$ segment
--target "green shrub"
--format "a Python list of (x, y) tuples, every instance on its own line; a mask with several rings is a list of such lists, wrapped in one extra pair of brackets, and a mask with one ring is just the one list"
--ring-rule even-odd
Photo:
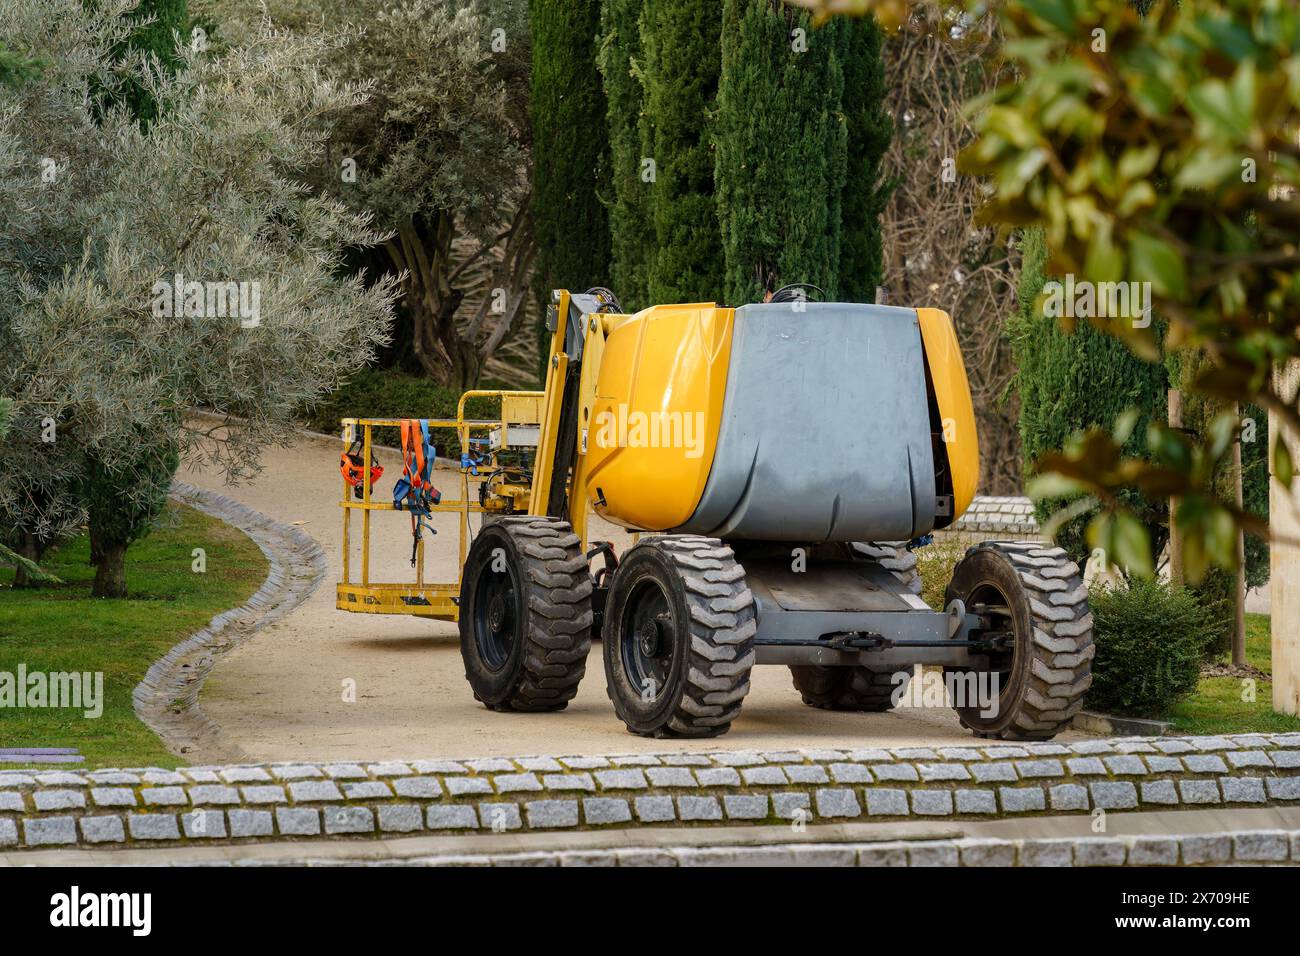
[(40, 72), (42, 64), (18, 53), (7, 49), (4, 43), (0, 41), (0, 86), (8, 85), (17, 87), (27, 80)]
[(952, 577), (954, 567), (967, 551), (967, 544), (960, 538), (952, 535), (936, 534), (931, 544), (915, 549), (922, 586), (922, 597), (933, 609), (943, 609), (946, 589)]
[(1171, 587), (1166, 581), (1134, 579), (1124, 588), (1093, 587), (1091, 596), (1096, 654), (1093, 664), (1093, 684), (1087, 698), (1089, 708), (1111, 713), (1150, 716), (1162, 715), (1177, 701), (1191, 694), (1197, 687), (1204, 648), (1211, 625), (1212, 612), (1203, 606), (1189, 590)]
[[(461, 392), (443, 387), (428, 379), (390, 370), (364, 369), (350, 375), (338, 388), (319, 402), (302, 412), (304, 426), (328, 434), (340, 434), (342, 418), (455, 418)], [(460, 457), (460, 446), (454, 429), (434, 429), (431, 436), (440, 455), (455, 459)], [(493, 418), (499, 414), (499, 403), (489, 398), (476, 398), (467, 403), (467, 416), (478, 418)], [(377, 444), (400, 448), (400, 436), (396, 428), (375, 428), (372, 439)]]
[[(130, 19), (141, 24), (116, 51), (124, 59), (136, 57), (156, 57), (160, 66), (170, 74), (182, 64), (176, 48), (178, 40), (183, 43), (189, 40), (190, 21), (187, 0), (141, 0), (128, 14)], [(147, 128), (158, 118), (158, 105), (140, 76), (126, 75), (121, 78), (117, 87), (104, 91), (106, 100), (114, 104), (123, 106)]]
[(1204, 659), (1211, 660), (1230, 651), (1232, 637), (1235, 626), (1235, 596), (1236, 576), (1218, 567), (1210, 569), (1200, 582), (1186, 585), (1206, 614), (1207, 621), (1205, 640), (1202, 652)]

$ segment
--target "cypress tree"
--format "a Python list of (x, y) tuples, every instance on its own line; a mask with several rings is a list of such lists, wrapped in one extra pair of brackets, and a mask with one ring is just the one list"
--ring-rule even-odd
[(645, 0), (641, 22), (645, 108), (649, 131), (650, 157), (655, 163), (652, 216), (655, 250), (648, 288), (651, 303), (714, 301), (722, 294), (722, 251), (714, 192), (714, 162), (709, 119), (717, 92), (719, 71), (718, 48), (722, 21), (719, 0)]
[(725, 0), (722, 40), (722, 66), (717, 109), (717, 202), (725, 259), (725, 294), (730, 304), (761, 300), (764, 291), (790, 282), (810, 282), (835, 298), (841, 254), (842, 203), (845, 190), (848, 130), (843, 110), (845, 25), (836, 21), (814, 32), (808, 16), (775, 0)]
[(0, 86), (18, 86), (27, 79), (37, 74), (39, 70), (40, 64), (27, 57), (7, 49), (4, 43), (0, 40)]
[(883, 251), (880, 220), (890, 189), (880, 182), (882, 163), (893, 134), (892, 121), (884, 107), (886, 91), (882, 54), (883, 34), (874, 17), (844, 21), (844, 113), (847, 124), (847, 167), (841, 213), (843, 222), (838, 277), (838, 296), (845, 301), (872, 302), (883, 275)]
[[(189, 28), (188, 0), (141, 0), (131, 13), (134, 17), (144, 22), (125, 40), (119, 54), (123, 57), (155, 57), (164, 70), (174, 71), (180, 63), (177, 54), (177, 41), (186, 42)], [(112, 94), (112, 98), (128, 108), (146, 128), (157, 115), (157, 105), (143, 85), (132, 78)]]
[(608, 214), (597, 193), (607, 164), (606, 103), (596, 63), (596, 46), (600, 25), (599, 0), (529, 0), (532, 42), (531, 113), (533, 140), (534, 228), (538, 251), (535, 286), (544, 302), (554, 287), (579, 291), (608, 282), (610, 256)]
[(598, 58), (607, 104), (607, 120), (610, 149), (610, 169), (604, 197), (610, 208), (611, 258), (610, 283), (628, 312), (649, 305), (648, 282), (654, 248), (652, 213), (653, 184), (643, 178), (643, 163), (650, 155), (649, 127), (644, 115), (643, 58), (640, 17), (643, 0), (605, 0), (601, 16), (601, 38)]
[[(1060, 449), (1073, 432), (1095, 426), (1110, 429), (1122, 413), (1131, 408), (1138, 409), (1138, 420), (1123, 448), (1124, 455), (1141, 456), (1145, 450), (1147, 427), (1153, 418), (1165, 417), (1168, 372), (1163, 364), (1146, 362), (1132, 353), (1122, 342), (1095, 329), (1081, 318), (1072, 333), (1063, 332), (1056, 319), (1042, 314), (1036, 300), (1046, 284), (1046, 243), (1041, 229), (1032, 229), (1021, 235), (1022, 269), (1018, 293), (1019, 310), (1008, 326), (1019, 371), (1015, 380), (1022, 406), (1019, 426), (1025, 473), (1031, 475), (1035, 461), (1044, 453)], [(1146, 502), (1136, 490), (1121, 492), (1121, 497), (1144, 524), (1152, 541), (1153, 553), (1160, 553), (1167, 537), (1167, 502)], [(1058, 541), (1082, 567), (1090, 554), (1083, 532), (1094, 512), (1073, 519), (1060, 529)], [(1046, 499), (1037, 504), (1037, 518), (1046, 520), (1066, 502)]]

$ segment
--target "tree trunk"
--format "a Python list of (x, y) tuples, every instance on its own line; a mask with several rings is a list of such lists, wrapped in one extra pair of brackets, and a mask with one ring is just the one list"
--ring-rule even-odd
[(124, 573), (125, 559), (128, 543), (109, 540), (105, 540), (105, 535), (98, 521), (96, 511), (91, 509), (89, 524), (90, 563), (97, 569), (92, 587), (92, 596), (103, 598), (124, 598), (127, 592)]
[[(1293, 483), (1290, 490), (1274, 476), (1270, 482), (1270, 527), (1273, 537), (1270, 547), (1270, 584), (1272, 687), (1272, 701), (1274, 712), (1295, 715), (1300, 714), (1300, 547), (1296, 543), (1300, 536), (1300, 485)], [(1294, 402), (1300, 385), (1300, 361), (1293, 360), (1275, 369), (1276, 391), (1289, 403)], [(1269, 410), (1269, 434), (1273, 441), (1285, 443), (1294, 460), (1300, 460), (1300, 439), (1275, 410)]]
[(459, 346), (454, 317), (464, 295), (451, 286), (449, 278), (452, 239), (455, 232), (453, 217), (449, 214), (436, 214), (431, 222), (413, 221), (399, 226), (394, 237), (385, 244), (388, 254), (399, 272), (403, 274), (403, 305), (413, 320), (412, 350), (424, 371), (439, 384), (448, 387), (458, 387), (465, 377), (464, 350)]
[[(1246, 664), (1245, 600), (1246, 596), (1246, 567), (1244, 533), (1239, 526), (1236, 532), (1236, 549), (1237, 569), (1235, 574), (1233, 594), (1234, 602), (1234, 627), (1232, 641), (1232, 661), (1234, 666), (1243, 668)], [(1239, 511), (1243, 508), (1243, 482), (1241, 437), (1239, 429), (1234, 440), (1232, 457), (1235, 503)], [(1232, 412), (1240, 428), (1240, 404), (1233, 403)]]
[[(385, 245), (386, 254), (403, 278), (402, 307), (410, 318), (410, 348), (421, 369), (438, 384), (457, 391), (476, 388), (485, 366), (512, 328), (524, 302), (536, 250), (527, 195), (517, 207), (508, 228), (467, 261), (451, 269), (455, 219), (449, 214), (403, 224)], [(493, 270), (491, 284), (466, 328), (458, 326), (457, 315), (467, 295), (457, 282), (465, 268), (501, 243), (505, 242), (504, 256)], [(507, 291), (506, 309), (501, 313), (491, 312), (497, 288)]]
[[(507, 231), (496, 239), (506, 242), (502, 257), (492, 271), (488, 286), (481, 298), (477, 310), (466, 327), (461, 341), (471, 346), (466, 365), (473, 374), (467, 377), (465, 388), (476, 388), (483, 369), (515, 327), (516, 320), (523, 312), (528, 296), (536, 250), (533, 233), (530, 203), (527, 194), (518, 206)], [(505, 303), (497, 303), (497, 290), (505, 292)], [(458, 274), (466, 265), (457, 268)], [(492, 312), (500, 304), (500, 311)], [(487, 331), (486, 339), (480, 334)]]
[(92, 596), (104, 598), (124, 598), (127, 594), (124, 570), (127, 545), (115, 543), (99, 546), (95, 560), (96, 572), (92, 589)]
[[(39, 546), (36, 536), (28, 532), (23, 532), (14, 550), (22, 557), (35, 562), (39, 562), (42, 550)], [(38, 586), (24, 566), (18, 565), (15, 570), (13, 588), (33, 588)]]
[[(1178, 589), (1184, 586), (1182, 536), (1176, 525), (1176, 518), (1179, 499), (1175, 496), (1170, 498), (1169, 509), (1169, 531), (1168, 548), (1170, 559), (1169, 567), (1171, 584)], [(1183, 426), (1182, 413), (1182, 401), (1181, 390), (1171, 387), (1168, 391), (1168, 423), (1171, 429), (1181, 430)]]

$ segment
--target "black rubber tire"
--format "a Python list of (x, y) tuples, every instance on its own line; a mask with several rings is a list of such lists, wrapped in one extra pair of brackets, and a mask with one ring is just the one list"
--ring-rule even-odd
[[(755, 656), (756, 613), (752, 594), (745, 583), (744, 570), (721, 540), (692, 535), (645, 537), (623, 554), (611, 582), (605, 611), (602, 641), (608, 693), (619, 717), (633, 734), (658, 737), (710, 737), (725, 733), (741, 710)], [(665, 608), (663, 641), (669, 642), (671, 658), (664, 666), (664, 682), (649, 689), (640, 685), (626, 657), (638, 636), (627, 629), (627, 617), (636, 610), (630, 599), (656, 588)]]
[(911, 679), (911, 671), (878, 671), (861, 666), (789, 665), (794, 685), (807, 706), (828, 710), (871, 712), (884, 712), (893, 709), (895, 691), (904, 692)]
[[(789, 665), (793, 682), (806, 705), (820, 709), (867, 712), (883, 712), (893, 709), (896, 691), (904, 693), (911, 679), (911, 671), (878, 671), (861, 666)], [(854, 557), (877, 562), (892, 573), (914, 594), (921, 593), (921, 582), (915, 554), (908, 550), (905, 543), (873, 542), (853, 542), (850, 547)]]
[[(576, 694), (590, 648), (592, 618), (590, 577), (578, 537), (566, 521), (542, 516), (502, 516), (481, 528), (472, 545), (463, 568), (459, 607), (460, 644), (466, 675), (476, 698), (494, 711), (547, 711), (563, 709)], [(486, 647), (495, 640), (475, 631), (485, 593), (508, 577), (513, 600), (506, 601), (510, 621), (496, 641), (497, 661)], [(499, 548), (504, 569), (496, 572), (490, 568)]]
[(855, 542), (850, 545), (854, 556), (875, 561), (889, 571), (913, 593), (919, 595), (922, 591), (922, 581), (920, 576), (917, 555), (908, 548), (906, 542)]
[(956, 707), (962, 725), (981, 737), (1012, 740), (1047, 740), (1066, 728), (1083, 704), (1085, 694), (1091, 683), (1091, 664), (1095, 651), (1087, 590), (1077, 565), (1058, 547), (1036, 542), (983, 542), (972, 547), (958, 563), (944, 601), (960, 598), (970, 607), (975, 592), (994, 587), (1007, 599), (1014, 638), (1009, 670), (1000, 690), (996, 715), (982, 716), (978, 707)]

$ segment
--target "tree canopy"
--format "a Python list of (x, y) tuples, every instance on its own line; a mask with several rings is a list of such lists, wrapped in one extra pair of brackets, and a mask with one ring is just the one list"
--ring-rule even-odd
[[(298, 407), (332, 387), (345, 371), (365, 361), (386, 334), (396, 292), (390, 279), (370, 284), (340, 269), (347, 251), (382, 241), (368, 216), (303, 188), (299, 180), (316, 162), (330, 129), (323, 119), (365, 101), (365, 89), (327, 81), (322, 71), (335, 41), (262, 29), (218, 56), (179, 46), (175, 73), (117, 54), (134, 27), (132, 3), (67, 0), (0, 0), (0, 14), (11, 42), (45, 64), (36, 76), (0, 89), (0, 299), (0, 393), (13, 400), (5, 455), (0, 457), (0, 522), (48, 541), (66, 534), (83, 520), (87, 505), (82, 484), (89, 464), (121, 478), (121, 510), (144, 505), (157, 483), (131, 478), (143, 460), (141, 442), (215, 462), (233, 476), (255, 473), (259, 448), (286, 436)], [(127, 82), (138, 84), (158, 107), (147, 132), (114, 94)], [(229, 427), (202, 431), (180, 427), (186, 409), (197, 404), (230, 414)], [(110, 94), (100, 107), (93, 93)]]

